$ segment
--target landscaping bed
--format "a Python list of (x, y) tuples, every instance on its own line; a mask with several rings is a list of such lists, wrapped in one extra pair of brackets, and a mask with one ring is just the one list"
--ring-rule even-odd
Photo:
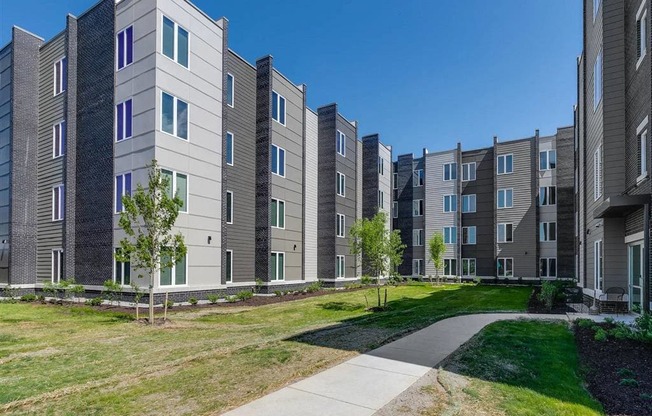
[(541, 287), (534, 287), (528, 301), (528, 313), (545, 314), (564, 314), (568, 312), (576, 312), (575, 310), (567, 305), (564, 297), (556, 297), (554, 302), (552, 308), (548, 308), (545, 303), (545, 302), (539, 299), (540, 294), (542, 289)]

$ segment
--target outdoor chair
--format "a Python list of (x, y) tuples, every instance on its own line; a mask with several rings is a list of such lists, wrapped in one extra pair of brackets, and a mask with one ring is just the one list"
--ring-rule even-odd
[(611, 302), (615, 302), (615, 306), (614, 311), (617, 315), (620, 312), (626, 312), (627, 306), (624, 302), (624, 297), (626, 293), (625, 289), (621, 287), (610, 287), (599, 296), (599, 301)]

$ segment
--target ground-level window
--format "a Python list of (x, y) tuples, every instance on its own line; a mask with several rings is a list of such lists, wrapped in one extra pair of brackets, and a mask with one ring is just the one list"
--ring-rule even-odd
[[(130, 262), (119, 262), (114, 256), (114, 281), (119, 284), (124, 286), (128, 286), (131, 282), (130, 277), (130, 270), (131, 272)], [(116, 254), (120, 254), (122, 249), (120, 248), (116, 248), (115, 251)]]
[(603, 282), (604, 284), (603, 275), (603, 240), (599, 240), (594, 243), (594, 286), (596, 290), (603, 290)]
[(497, 277), (513, 277), (513, 258), (499, 258), (497, 262)]
[(464, 258), (466, 259), (462, 259), (462, 275), (465, 276), (476, 276), (476, 259), (474, 258)]
[(556, 258), (540, 258), (540, 277), (557, 277), (557, 262)]
[(277, 252), (272, 252), (270, 260), (270, 281), (281, 281), (285, 279), (285, 263), (284, 259), (285, 253)]
[(444, 259), (444, 273), (442, 273), (446, 276), (453, 276), (457, 275), (457, 266), (456, 259)]
[(232, 282), (233, 278), (233, 251), (231, 250), (226, 250), (226, 259), (225, 270), (226, 282)]
[(337, 267), (336, 276), (338, 278), (344, 278), (345, 276), (345, 256), (341, 255), (337, 255), (336, 258)]
[(63, 249), (56, 249), (52, 250), (51, 259), (52, 263), (51, 264), (51, 277), (53, 283), (58, 283), (61, 281), (63, 274)]
[(413, 259), (413, 275), (418, 276), (420, 276), (424, 274), (424, 270), (423, 266), (424, 264), (424, 260), (422, 259)]
[[(181, 286), (187, 284), (187, 254), (177, 262), (173, 267), (169, 268), (162, 268), (160, 272), (160, 286)], [(164, 258), (162, 261), (167, 262), (168, 260)]]

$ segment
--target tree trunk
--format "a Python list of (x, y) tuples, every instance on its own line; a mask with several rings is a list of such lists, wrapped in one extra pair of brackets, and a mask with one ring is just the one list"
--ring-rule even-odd
[(154, 325), (154, 301), (153, 297), (154, 277), (154, 272), (150, 270), (150, 275), (149, 296), (149, 317), (150, 325)]

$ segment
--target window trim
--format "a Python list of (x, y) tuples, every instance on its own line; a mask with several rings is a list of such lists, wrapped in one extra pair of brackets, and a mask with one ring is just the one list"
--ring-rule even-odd
[[(424, 272), (424, 259), (413, 259), (412, 268), (412, 275), (415, 276), (421, 276), (425, 275), (421, 272)], [(416, 268), (415, 265), (419, 265)]]
[[(513, 203), (514, 195), (513, 188), (501, 188), (497, 190), (497, 204), (496, 209), (502, 210), (503, 209), (508, 209), (513, 208)], [(507, 196), (507, 191), (511, 191), (511, 205), (507, 206), (507, 201), (506, 194)], [(504, 195), (504, 205), (502, 208), (500, 205), (500, 195), (502, 191)]]
[[(132, 24), (117, 32), (115, 40), (116, 44), (116, 53), (115, 57), (116, 65), (116, 72), (120, 71), (134, 64), (134, 50), (135, 40), (134, 29), (134, 25)], [(119, 57), (120, 55), (119, 50), (120, 46), (119, 37), (124, 32), (124, 58), (125, 65), (121, 67), (119, 65)], [(132, 50), (132, 61), (127, 63), (127, 59), (128, 55), (127, 50), (128, 46), (127, 33), (128, 28), (132, 30), (132, 42), (131, 46)]]
[[(64, 252), (63, 248), (55, 248), (51, 250), (51, 282), (55, 284), (59, 283), (63, 276)], [(54, 258), (55, 254), (56, 252), (59, 256), (58, 260), (59, 264), (59, 268), (58, 272), (59, 274), (58, 279), (56, 282), (55, 279)]]
[[(287, 201), (276, 198), (271, 198), (270, 201), (270, 208), (273, 201), (277, 201), (277, 210), (276, 215), (277, 219), (276, 221), (277, 225), (276, 226), (272, 225), (271, 218), (271, 208), (270, 211), (270, 227), (273, 228), (284, 230), (285, 228), (286, 212), (285, 207), (286, 209), (286, 202)], [(280, 223), (279, 218), (280, 218), (279, 213), (278, 204), (279, 202), (283, 203), (283, 227), (279, 227), (278, 224)]]
[[(442, 275), (445, 276), (457, 276), (457, 259), (455, 258), (444, 258), (443, 261), (443, 266)], [(454, 270), (455, 273), (446, 274), (446, 265), (448, 262), (448, 266), (449, 272), (453, 272), (453, 265), (452, 261), (453, 262), (456, 270)]]
[[(472, 213), (476, 213), (477, 211), (477, 194), (465, 194), (467, 195), (462, 195), (462, 213), (465, 214)], [(474, 203), (473, 204), (473, 210), (465, 211), (464, 208), (464, 200), (465, 198), (469, 199), (473, 199)]]
[[(594, 291), (598, 291), (601, 293), (604, 286), (604, 258), (603, 249), (604, 251), (603, 243), (603, 239), (598, 240), (594, 241), (594, 250), (593, 255), (594, 259)], [(600, 248), (599, 253), (600, 255), (598, 257), (598, 245)]]
[[(446, 245), (456, 245), (457, 243), (457, 226), (444, 226), (442, 232), (444, 243)], [(446, 242), (446, 230), (448, 229), (450, 230), (449, 234), (450, 240), (449, 238), (449, 242)]]
[[(336, 195), (340, 196), (341, 197), (346, 197), (346, 175), (341, 172), (337, 171), (336, 174)], [(342, 184), (341, 194), (340, 191), (340, 183)]]
[[(501, 258), (497, 258), (496, 271), (496, 276), (500, 278), (507, 278), (514, 277), (514, 258), (512, 257), (499, 257)], [(511, 274), (509, 275), (506, 274), (507, 268), (507, 260), (511, 260)], [(504, 265), (503, 269), (504, 271), (503, 275), (499, 274), (500, 264), (500, 260), (504, 261)]]
[(378, 190), (378, 208), (382, 210), (384, 210), (384, 191), (382, 190)]
[[(514, 242), (514, 228), (513, 223), (498, 223), (497, 226), (497, 233), (496, 235), (497, 239), (497, 243), (502, 244), (510, 244)], [(506, 237), (507, 237), (507, 226), (510, 225), (511, 227), (511, 241), (508, 241)], [(504, 227), (504, 239), (502, 242), (500, 239), (500, 230), (501, 226)]]
[[(65, 76), (67, 76), (68, 71), (67, 64), (67, 56), (63, 56), (57, 60), (53, 63), (53, 96), (55, 97), (62, 94), (66, 92), (67, 88)], [(61, 69), (58, 80), (56, 76), (57, 75), (56, 66), (59, 64), (61, 64)], [(57, 81), (60, 81), (60, 86), (61, 90), (57, 92)]]
[[(450, 181), (454, 181), (457, 180), (457, 162), (450, 162), (448, 163), (444, 163), (442, 166), (442, 181), (446, 182)], [(449, 174), (450, 178), (446, 180), (446, 167), (450, 165)]]
[(171, 188), (173, 192), (172, 197), (176, 196), (177, 182), (177, 176), (178, 174), (182, 175), (186, 177), (186, 190), (185, 207), (185, 211), (181, 208), (179, 208), (179, 213), (183, 213), (185, 214), (189, 213), (189, 207), (190, 185), (190, 178), (189, 180), (190, 175), (184, 172), (176, 171), (177, 170), (161, 167), (161, 175), (164, 172), (170, 172), (172, 175)]
[[(462, 245), (476, 245), (477, 243), (477, 226), (463, 226), (462, 229)], [(471, 236), (470, 235), (468, 231), (470, 231), (470, 229), (473, 229), (473, 242), (465, 242), (464, 239), (464, 231), (467, 230), (467, 235), (467, 236)]]
[(382, 176), (384, 176), (385, 168), (384, 170), (385, 160), (379, 154), (377, 164), (378, 170), (378, 174)]
[[(131, 275), (132, 277), (130, 261), (128, 262), (119, 262), (115, 257), (116, 252), (122, 249), (119, 247), (114, 247), (113, 270), (113, 281), (119, 284), (123, 287), (129, 287), (131, 283)], [(130, 276), (130, 283), (126, 284), (124, 282), (125, 268), (125, 264), (129, 264)], [(116, 268), (118, 264), (121, 265), (121, 281), (119, 282), (117, 281), (117, 277), (116, 275), (118, 270)]]
[(413, 187), (423, 187), (425, 184), (425, 178), (424, 169), (414, 169), (413, 172)]
[[(52, 222), (62, 222), (65, 218), (65, 185), (63, 183), (52, 186), (51, 198), (52, 196)], [(60, 216), (56, 218), (55, 199), (55, 193), (59, 189), (59, 212)]]
[[(234, 254), (232, 249), (228, 249), (224, 252), (232, 254), (230, 256), (230, 262), (229, 260), (229, 256), (225, 254), (225, 281), (227, 283), (232, 283), (233, 281), (233, 260)], [(226, 270), (226, 263), (231, 263), (229, 264), (230, 268)], [(231, 275), (229, 276), (226, 272), (228, 270), (229, 270)]]
[[(287, 153), (285, 149), (277, 145), (272, 143), (271, 145), (270, 152), (270, 166), (272, 162), (272, 157), (271, 157), (275, 146), (277, 150), (277, 163), (276, 168), (277, 172), (274, 172), (272, 168), (270, 168), (272, 174), (280, 177), (285, 178), (286, 177), (285, 173), (287, 164), (286, 163), (286, 157)], [(280, 151), (283, 151), (283, 174), (278, 173), (279, 171), (279, 167), (281, 166), (280, 161), (280, 156), (279, 158)]]
[(649, 116), (646, 116), (637, 128), (636, 132), (637, 136), (637, 140), (639, 144), (639, 148), (641, 149), (639, 157), (640, 168), (640, 172), (638, 176), (636, 181), (638, 185), (648, 177), (648, 156), (649, 150), (648, 141), (649, 137), (648, 136), (649, 132), (648, 127)]
[(599, 200), (603, 195), (603, 159), (602, 144), (600, 144), (594, 152), (594, 166), (593, 170), (594, 188), (594, 201)]
[[(65, 156), (66, 152), (67, 130), (67, 125), (66, 120), (62, 120), (58, 123), (53, 125), (52, 132), (52, 137), (53, 159), (61, 158), (61, 157)], [(59, 128), (59, 154), (57, 154), (56, 137), (57, 128)]]
[[(462, 182), (469, 182), (477, 180), (477, 166), (476, 162), (471, 162), (467, 163), (463, 163), (462, 166)], [(471, 169), (471, 164), (473, 167), (473, 179), (469, 178), (472, 176), (470, 175)], [(468, 170), (468, 179), (464, 179), (465, 174), (465, 170)], [(467, 169), (464, 168), (469, 168)]]
[[(462, 277), (476, 277), (477, 275), (477, 259), (475, 258), (462, 258), (462, 271), (461, 273)], [(471, 260), (473, 262), (474, 266), (474, 270), (473, 274), (464, 274), (464, 264), (466, 263), (468, 264), (467, 269), (470, 269)]]
[(188, 275), (189, 265), (188, 256), (188, 252), (184, 255), (185, 261), (185, 284), (176, 284), (176, 269), (177, 265), (175, 263), (171, 268), (171, 285), (161, 285), (161, 274), (159, 269), (158, 283), (159, 287), (163, 287), (167, 288), (172, 287), (189, 287), (188, 280)]
[[(543, 171), (543, 172), (547, 171), (556, 170), (557, 161), (556, 152), (556, 148), (554, 149), (540, 150), (539, 153), (539, 171)], [(541, 168), (541, 156), (544, 152), (546, 155), (546, 166), (545, 168)], [(551, 167), (550, 158), (550, 154), (552, 153), (556, 154), (555, 155), (555, 167)]]
[[(342, 131), (338, 130), (336, 132), (336, 153), (342, 157), (346, 157), (346, 136)], [(341, 152), (337, 149), (339, 146), (342, 151)]]
[[(134, 137), (133, 130), (134, 111), (133, 98), (129, 97), (121, 102), (115, 104), (115, 108), (114, 135), (116, 143), (131, 139)], [(120, 116), (119, 107), (121, 104), (123, 107), (123, 129), (124, 137), (120, 140), (118, 133), (118, 119)], [(131, 102), (131, 134), (127, 136), (127, 126), (126, 119), (127, 121), (126, 106), (126, 102)], [(162, 100), (161, 102), (161, 117), (162, 115)], [(162, 126), (162, 119), (161, 121), (161, 128)], [(170, 134), (165, 132), (163, 133)]]
[[(346, 256), (344, 255), (336, 255), (336, 278), (341, 279), (346, 277)], [(341, 261), (341, 266), (342, 266), (340, 271), (340, 259)]]
[[(539, 277), (552, 278), (557, 278), (557, 258), (555, 257), (541, 257), (539, 263)], [(541, 273), (541, 264), (542, 260), (546, 262), (546, 271), (547, 273), (545, 275)], [(551, 260), (555, 260), (555, 271), (554, 275), (550, 275), (551, 266), (550, 268)]]
[[(514, 172), (514, 163), (513, 165), (514, 160), (513, 153), (508, 153), (504, 154), (501, 154), (497, 156), (496, 161), (496, 175), (504, 175), (513, 174)], [(505, 172), (501, 173), (499, 172), (500, 160), (502, 158), (504, 158), (504, 162), (503, 162), (505, 170)], [(508, 173), (507, 169), (507, 166), (506, 161), (508, 157), (511, 157), (511, 169)]]
[[(225, 217), (226, 223), (230, 225), (234, 223), (234, 196), (232, 191), (228, 190), (226, 192), (225, 201), (226, 209), (227, 209)], [(230, 209), (231, 215), (231, 221), (229, 221), (229, 214), (228, 216), (229, 211)], [(229, 205), (228, 201), (228, 196), (230, 194), (231, 199)]]
[[(543, 221), (539, 223), (539, 243), (557, 242), (557, 225), (556, 221)], [(551, 230), (554, 223), (555, 238), (551, 240)], [(544, 240), (544, 234), (548, 238)], [(543, 229), (546, 231), (542, 233)]]
[[(539, 189), (538, 204), (540, 207), (549, 206), (556, 206), (556, 196), (557, 198), (556, 191), (556, 185), (549, 185), (547, 186), (540, 186)], [(551, 195), (550, 189), (554, 189), (555, 197), (555, 203), (550, 203)], [(543, 191), (545, 190), (546, 203), (545, 204), (541, 202), (542, 195), (542, 191)]]
[(339, 238), (346, 238), (346, 215), (340, 213), (336, 213), (336, 237)]
[[(413, 212), (413, 217), (420, 217), (424, 216), (424, 200), (422, 199), (416, 199), (418, 200), (413, 200), (413, 209), (412, 214)], [(419, 213), (415, 215), (415, 204), (419, 209)]]
[[(593, 101), (593, 110), (595, 114), (603, 98), (603, 85), (604, 63), (603, 48), (602, 45), (596, 57), (593, 68), (593, 90), (594, 94)], [(599, 80), (599, 90), (597, 87), (597, 80)], [(598, 62), (599, 64), (599, 72), (598, 70)], [(600, 77), (597, 77), (598, 72)], [(599, 92), (599, 98), (597, 93)]]
[(423, 247), (424, 245), (424, 229), (413, 229), (413, 240), (412, 245), (415, 247)]
[[(276, 265), (276, 274), (277, 278), (273, 280), (271, 274), (269, 277), (270, 281), (275, 281), (273, 282), (281, 281), (285, 281), (285, 277), (286, 277), (285, 273), (286, 271), (285, 252), (274, 251), (270, 251), (270, 262), (272, 256), (275, 255), (277, 256)], [(283, 260), (283, 277), (282, 279), (278, 279), (279, 271), (279, 267), (278, 256), (282, 254)]]
[(398, 174), (397, 172), (393, 172), (393, 190), (397, 190), (398, 188)]
[[(122, 178), (123, 193), (120, 198), (125, 195), (126, 195), (125, 190), (126, 180), (125, 176), (130, 175), (129, 180), (130, 178), (130, 188), (133, 193), (133, 171), (127, 171), (122, 173), (115, 175), (114, 184), (114, 214), (119, 214), (124, 212), (124, 206), (122, 206), (122, 210), (120, 211), (117, 210), (118, 206), (118, 200), (117, 196), (118, 186), (118, 178)], [(122, 205), (121, 199), (120, 201), (121, 205)]]
[(393, 201), (393, 211), (392, 213), (393, 219), (397, 219), (398, 217), (398, 201)]
[[(226, 99), (225, 101), (227, 106), (231, 108), (234, 108), (235, 100), (235, 79), (234, 75), (229, 72), (227, 72), (227, 77), (226, 85), (227, 89), (226, 94)], [(229, 77), (231, 80), (231, 86), (230, 90), (231, 96), (231, 102), (229, 102), (229, 87), (228, 89), (229, 81)]]
[(637, 31), (637, 39), (638, 43), (636, 46), (636, 50), (640, 55), (637, 60), (636, 65), (636, 70), (638, 70), (643, 61), (647, 54), (647, 38), (649, 35), (649, 29), (647, 23), (647, 14), (648, 12), (646, 6), (647, 0), (643, 0), (640, 5), (636, 16), (636, 20), (637, 30), (640, 21), (645, 30), (641, 30), (640, 42), (639, 40)]
[[(191, 40), (190, 31), (183, 26), (181, 26), (178, 22), (162, 13), (161, 24), (161, 47), (160, 54), (166, 58), (169, 59), (185, 69), (190, 70), (190, 62)], [(171, 21), (174, 25), (174, 32), (173, 47), (174, 59), (166, 55), (163, 50), (164, 48), (164, 23), (166, 18)], [(188, 33), (188, 65), (186, 66), (182, 64), (178, 61), (178, 50), (179, 46), (178, 39), (178, 33), (180, 27), (183, 30)]]
[[(230, 135), (231, 141), (231, 161), (229, 164), (228, 157), (228, 152), (225, 151), (225, 156), (226, 164), (229, 166), (234, 166), (234, 159), (235, 153), (234, 149), (235, 143), (235, 138), (233, 133), (227, 130), (225, 139), (226, 139), (227, 143)], [(228, 149), (228, 146), (225, 146), (225, 150)]]
[[(165, 134), (190, 143), (190, 124), (191, 126), (190, 117), (190, 104), (186, 101), (165, 90), (161, 89), (160, 99), (160, 131)], [(163, 128), (163, 98), (164, 94), (173, 97), (173, 133), (166, 132)], [(178, 101), (185, 103), (187, 107), (187, 138), (183, 138), (178, 135)], [(132, 106), (132, 118), (133, 116), (133, 104)]]
[[(273, 103), (270, 109), (271, 118), (279, 124), (286, 127), (287, 117), (287, 101), (285, 97), (276, 91), (272, 89), (272, 101), (274, 98), (274, 94), (276, 94), (276, 101), (277, 109), (279, 110), (278, 115), (279, 119), (274, 118), (273, 111)], [(284, 102), (283, 111), (283, 122), (280, 121), (281, 115), (280, 110), (280, 106), (281, 98)]]
[[(443, 203), (442, 212), (445, 213), (456, 213), (457, 211), (457, 195), (455, 194), (450, 194), (446, 195), (442, 196)], [(448, 206), (448, 208), (446, 203), (447, 197), (449, 202)]]

